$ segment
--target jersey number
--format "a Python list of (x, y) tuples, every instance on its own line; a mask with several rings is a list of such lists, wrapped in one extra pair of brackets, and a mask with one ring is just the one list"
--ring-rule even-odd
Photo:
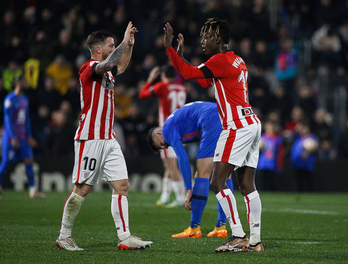
[(172, 112), (174, 111), (178, 108), (184, 105), (186, 100), (186, 93), (182, 91), (171, 91), (168, 95), (168, 97), (171, 101), (171, 105), (170, 112)]
[(248, 97), (247, 82), (248, 72), (243, 70), (242, 70), (240, 75), (238, 77), (238, 82), (242, 82), (243, 86), (244, 96), (244, 100), (246, 103), (250, 103), (248, 101)]
[(20, 109), (17, 116), (17, 123), (20, 124), (25, 124), (26, 114), (24, 109)]
[(85, 169), (86, 171), (88, 166), (88, 170), (92, 171), (94, 171), (96, 167), (96, 159), (94, 158), (89, 159), (89, 157), (84, 157), (83, 162), (84, 160), (84, 171)]

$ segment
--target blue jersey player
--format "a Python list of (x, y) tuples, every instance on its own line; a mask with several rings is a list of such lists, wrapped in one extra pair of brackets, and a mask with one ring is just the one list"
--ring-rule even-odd
[[(180, 238), (198, 238), (202, 237), (200, 226), (202, 214), (208, 199), (210, 178), (213, 166), (213, 158), (216, 144), (222, 130), (222, 126), (219, 117), (216, 103), (199, 101), (187, 104), (173, 112), (166, 120), (163, 126), (154, 128), (149, 131), (149, 143), (154, 150), (165, 149), (171, 146), (174, 150), (178, 158), (179, 167), (184, 179), (186, 190), (185, 209), (192, 210), (190, 227), (183, 232), (172, 236)], [(196, 164), (195, 181), (192, 189), (192, 183), (190, 162), (184, 144), (199, 141), (199, 145)], [(225, 225), (226, 221), (226, 217), (218, 202), (218, 220), (213, 231), (208, 234), (209, 237), (226, 237), (227, 233)], [(227, 186), (233, 191), (233, 185), (230, 177), (227, 181)]]
[(32, 136), (29, 114), (29, 101), (23, 90), (27, 84), (25, 77), (20, 76), (15, 78), (14, 83), (14, 91), (8, 94), (4, 100), (4, 129), (2, 139), (2, 159), (0, 165), (0, 196), (1, 198), (2, 183), (8, 167), (11, 162), (14, 162), (24, 160), (26, 168), (26, 174), (28, 178), (29, 194), (30, 198), (37, 197), (46, 197), (46, 195), (37, 191), (34, 177), (33, 164), (33, 152), (31, 146), (35, 145), (36, 143)]

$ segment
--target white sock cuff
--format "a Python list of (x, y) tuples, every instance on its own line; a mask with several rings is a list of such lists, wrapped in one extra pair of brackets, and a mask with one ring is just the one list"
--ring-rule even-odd
[(69, 196), (71, 197), (75, 197), (75, 199), (81, 202), (83, 202), (85, 199), (86, 198), (79, 195), (72, 191), (71, 195)]
[(251, 193), (245, 196), (244, 199), (247, 204), (248, 200), (250, 201), (255, 198), (260, 196), (259, 195), (259, 194), (257, 190), (256, 190)]
[(120, 196), (121, 196), (121, 200), (127, 200), (127, 196), (118, 194), (112, 194), (112, 198), (118, 199), (119, 197)]
[(219, 201), (224, 198), (230, 194), (232, 194), (232, 191), (229, 189), (225, 189), (216, 194), (216, 197), (218, 201)]

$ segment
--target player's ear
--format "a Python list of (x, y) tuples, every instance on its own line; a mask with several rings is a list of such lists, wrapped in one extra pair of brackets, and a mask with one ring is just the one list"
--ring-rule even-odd
[(158, 129), (155, 133), (155, 135), (162, 135), (162, 129)]
[(101, 47), (100, 46), (96, 46), (95, 48), (95, 52), (98, 54), (101, 54)]
[(217, 37), (215, 40), (217, 45), (218, 44), (221, 42), (221, 37)]

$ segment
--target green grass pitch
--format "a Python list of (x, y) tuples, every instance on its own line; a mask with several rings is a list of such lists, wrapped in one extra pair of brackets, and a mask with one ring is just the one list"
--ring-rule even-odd
[[(130, 191), (129, 196), (130, 231), (135, 235), (154, 242), (150, 249), (131, 251), (118, 251), (116, 231), (111, 215), (110, 208), (111, 192), (93, 192), (88, 195), (75, 222), (73, 237), (78, 245), (86, 250), (79, 252), (69, 252), (55, 248), (55, 242), (60, 226), (62, 207), (69, 193), (51, 192), (49, 199), (30, 199), (27, 192), (17, 192), (5, 190), (0, 201), (0, 263), (108, 263), (274, 263), (348, 263), (347, 239), (348, 235), (348, 195), (344, 193), (320, 193), (308, 194), (260, 192), (263, 206), (262, 223), (262, 239), (265, 249), (262, 253), (239, 252), (215, 253), (214, 248), (224, 242), (226, 238), (207, 238), (206, 234), (213, 229), (217, 218), (216, 207), (217, 200), (211, 192), (203, 215), (201, 227), (203, 234), (202, 239), (187, 239), (171, 238), (172, 234), (180, 232), (189, 226), (190, 212), (181, 207), (168, 209), (155, 206), (155, 202), (160, 195), (156, 193), (145, 193)], [(235, 191), (241, 220), (247, 233), (246, 211), (242, 195)]]

